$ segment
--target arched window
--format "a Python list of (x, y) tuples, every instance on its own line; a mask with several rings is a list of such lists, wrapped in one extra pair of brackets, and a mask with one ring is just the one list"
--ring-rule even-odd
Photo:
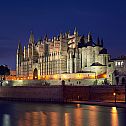
[(35, 68), (33, 74), (33, 79), (36, 80), (38, 79), (38, 72), (37, 68)]

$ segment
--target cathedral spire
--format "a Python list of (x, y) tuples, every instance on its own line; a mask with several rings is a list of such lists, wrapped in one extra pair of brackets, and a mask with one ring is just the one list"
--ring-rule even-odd
[(68, 38), (69, 38), (70, 34), (70, 30), (66, 32), (65, 33), (65, 37)]
[(23, 62), (23, 51), (22, 46), (20, 40), (19, 40), (17, 52), (17, 55), (19, 59), (18, 60), (19, 64), (22, 60)]
[(48, 41), (48, 37), (46, 33), (44, 39), (46, 41)]
[(101, 47), (103, 47), (103, 42), (104, 42), (102, 37), (101, 41), (101, 45), (100, 43)]
[(93, 42), (91, 32), (89, 32), (88, 35), (88, 39), (87, 46), (92, 46)]
[(74, 30), (74, 35), (78, 35), (78, 32), (76, 26)]
[(92, 36), (90, 31), (88, 34), (88, 42), (92, 42)]
[(20, 40), (19, 41), (18, 46), (18, 50), (19, 54), (22, 54), (22, 46)]
[(18, 45), (18, 49), (22, 48), (21, 47), (21, 43), (19, 39)]
[(63, 35), (61, 31), (59, 37), (61, 40), (63, 37)]
[(34, 42), (34, 35), (32, 31), (31, 31), (29, 40), (29, 44), (33, 44)]
[(96, 44), (98, 46), (100, 46), (100, 40), (98, 36)]
[(26, 47), (24, 45), (24, 60), (26, 57)]

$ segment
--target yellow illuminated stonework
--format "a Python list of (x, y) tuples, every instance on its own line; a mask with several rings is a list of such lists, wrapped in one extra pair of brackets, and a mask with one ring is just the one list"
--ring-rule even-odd
[[(19, 43), (16, 56), (16, 78), (12, 78), (12, 79), (19, 80), (30, 80), (34, 79), (43, 80), (75, 80), (92, 79), (107, 78), (107, 67), (109, 58), (109, 54), (108, 54), (106, 49), (103, 47), (103, 43), (101, 39), (96, 41), (92, 40), (92, 36), (90, 32), (88, 35), (84, 37), (83, 36), (79, 36), (78, 32), (75, 28), (75, 30), (73, 34), (68, 33), (60, 34), (59, 33), (58, 37), (53, 37), (50, 39), (46, 36), (41, 40), (35, 42), (34, 36), (35, 35), (31, 32), (28, 44), (23, 49), (21, 43)], [(79, 83), (81, 82), (76, 82)]]

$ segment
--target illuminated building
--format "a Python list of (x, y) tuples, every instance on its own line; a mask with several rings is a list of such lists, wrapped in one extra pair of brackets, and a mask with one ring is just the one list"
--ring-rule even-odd
[(28, 45), (23, 47), (22, 49), (21, 43), (19, 43), (17, 51), (17, 57), (16, 70), (17, 78), (34, 79), (59, 80), (66, 79), (66, 77), (69, 81), (71, 78), (78, 79), (83, 79), (87, 78), (88, 79), (93, 78), (91, 79), (96, 79), (98, 75), (105, 75), (107, 71), (107, 67), (109, 59), (109, 55), (107, 52), (107, 48), (106, 50), (103, 46), (103, 40), (97, 39), (97, 41), (94, 41), (90, 32), (87, 36), (81, 36), (79, 35), (77, 30), (75, 28), (73, 36), (69, 33), (65, 33), (65, 34), (60, 33), (59, 36), (49, 39), (46, 34), (45, 39), (35, 42), (33, 33), (31, 32), (29, 40)]
[(108, 64), (107, 73), (107, 77), (110, 82), (110, 83), (114, 84), (121, 85), (126, 83), (126, 56), (120, 56), (122, 57), (115, 58), (110, 60)]

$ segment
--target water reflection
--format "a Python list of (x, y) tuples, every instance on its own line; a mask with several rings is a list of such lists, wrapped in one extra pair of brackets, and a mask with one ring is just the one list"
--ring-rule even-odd
[[(82, 113), (83, 112), (81, 108), (79, 107), (75, 109), (74, 110), (74, 116), (75, 126), (83, 126), (82, 121), (83, 116)], [(78, 106), (80, 106), (79, 104)]]
[(71, 126), (70, 121), (71, 119), (69, 118), (71, 118), (69, 113), (65, 113), (64, 118), (65, 116), (65, 126)]
[(32, 125), (34, 126), (38, 126), (40, 123), (40, 117), (39, 119), (40, 115), (40, 112), (32, 112)]
[(45, 112), (41, 112), (41, 126), (47, 126), (47, 113)]
[(3, 117), (3, 126), (10, 126), (10, 115), (6, 114), (4, 114)]
[(111, 122), (112, 126), (119, 126), (118, 121), (118, 112), (116, 107), (112, 107), (111, 112)]
[(28, 112), (26, 112), (25, 115), (25, 125), (27, 126), (31, 126), (32, 125), (31, 122), (32, 121), (31, 114)]
[(26, 104), (21, 104), (23, 103), (18, 104), (10, 103), (7, 105), (6, 106), (4, 102), (3, 107), (1, 103), (0, 105), (1, 109), (0, 110), (0, 126), (119, 126), (120, 123), (122, 125), (120, 126), (125, 126), (125, 111), (126, 113), (125, 109), (121, 109), (113, 107), (105, 107), (85, 105), (75, 104), (66, 105), (54, 104), (30, 104), (32, 103)]
[(59, 113), (55, 112), (50, 112), (49, 116), (50, 118), (50, 126), (59, 126), (59, 121), (58, 123), (59, 119), (58, 121)]
[[(51, 112), (47, 114), (46, 112), (27, 112), (24, 114), (25, 116), (24, 118), (22, 114), (22, 117), (20, 114), (18, 122), (18, 126), (25, 126), (23, 125), (28, 126), (32, 126), (30, 125), (35, 126), (48, 126), (46, 125), (53, 126), (59, 126), (59, 118), (58, 120), (59, 116), (59, 113), (57, 112)], [(47, 119), (48, 116), (48, 121)]]
[(98, 111), (96, 106), (89, 106), (89, 118), (88, 116), (89, 120), (90, 126), (98, 126), (98, 122), (96, 121), (98, 121), (97, 117), (98, 119), (97, 113), (98, 115)]

